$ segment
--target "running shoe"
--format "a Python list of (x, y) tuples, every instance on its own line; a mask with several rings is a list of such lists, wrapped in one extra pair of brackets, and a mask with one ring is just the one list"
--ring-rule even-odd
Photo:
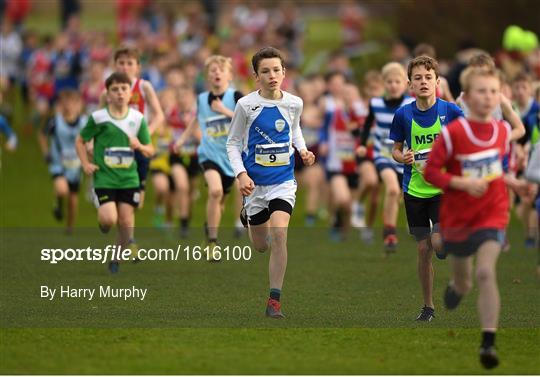
[(279, 318), (283, 318), (285, 317), (281, 311), (281, 306), (280, 302), (274, 299), (270, 298), (269, 297), (266, 309), (266, 316), (269, 317), (279, 319)]
[(445, 291), (444, 296), (444, 303), (446, 308), (450, 310), (452, 310), (456, 308), (459, 304), (462, 298), (462, 296), (457, 293), (453, 288), (451, 285), (448, 285)]
[(395, 253), (397, 248), (398, 240), (397, 236), (394, 234), (390, 234), (385, 237), (383, 242), (384, 246), (384, 250), (387, 255)]
[(429, 306), (424, 306), (421, 311), (419, 315), (417, 316), (416, 321), (421, 321), (430, 322), (435, 318), (434, 313), (434, 308), (428, 307)]
[(487, 369), (491, 369), (497, 367), (499, 363), (499, 359), (494, 346), (491, 346), (487, 347), (481, 346), (479, 354), (480, 356), (480, 361), (483, 366)]

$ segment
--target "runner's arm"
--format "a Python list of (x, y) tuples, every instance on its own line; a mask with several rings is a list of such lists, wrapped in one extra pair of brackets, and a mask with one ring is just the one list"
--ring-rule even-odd
[(243, 141), (247, 125), (247, 115), (244, 108), (241, 104), (237, 104), (232, 119), (226, 146), (228, 157), (232, 167), (235, 177), (237, 177), (243, 172), (247, 172), (243, 163), (241, 154), (244, 146)]

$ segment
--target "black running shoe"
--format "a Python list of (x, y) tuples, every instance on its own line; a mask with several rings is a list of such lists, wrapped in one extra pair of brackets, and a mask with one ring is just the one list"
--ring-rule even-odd
[(110, 232), (111, 227), (102, 225), (98, 223), (98, 227), (100, 231), (102, 234), (106, 234)]
[(437, 258), (440, 260), (445, 260), (447, 256), (446, 252), (443, 250), (440, 251), (435, 253)]
[(59, 222), (63, 220), (64, 217), (62, 209), (58, 206), (55, 206), (53, 209), (53, 215), (55, 219)]
[(429, 306), (424, 306), (416, 319), (416, 321), (421, 321), (430, 322), (435, 318), (434, 313), (434, 308), (428, 307)]
[(189, 228), (187, 227), (181, 227), (180, 230), (179, 234), (181, 239), (185, 239), (189, 238)]
[(487, 369), (491, 369), (497, 367), (499, 363), (499, 360), (494, 346), (484, 347), (483, 345), (480, 349), (480, 361), (483, 366)]
[(455, 309), (459, 304), (462, 298), (462, 296), (457, 293), (452, 287), (451, 285), (448, 285), (445, 291), (444, 296), (444, 303), (446, 308), (450, 310)]

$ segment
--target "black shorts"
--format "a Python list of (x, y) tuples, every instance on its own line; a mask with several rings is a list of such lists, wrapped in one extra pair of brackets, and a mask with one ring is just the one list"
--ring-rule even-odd
[(140, 192), (139, 188), (120, 189), (102, 188), (95, 188), (94, 190), (99, 206), (109, 202), (121, 203), (120, 202), (129, 204), (136, 208), (138, 207), (140, 200)]
[(169, 189), (170, 191), (174, 191), (175, 190), (175, 186), (174, 181), (171, 175), (166, 173), (161, 170), (157, 169), (151, 169), (150, 172), (152, 176), (158, 174), (163, 174), (167, 176), (169, 184)]
[[(66, 179), (68, 184), (68, 188), (70, 193), (78, 193), (80, 189), (80, 181), (70, 181)], [(59, 177), (66, 177), (62, 174), (53, 174), (51, 177), (53, 180)]]
[(443, 240), (443, 247), (446, 253), (451, 254), (457, 257), (467, 257), (473, 255), (484, 242), (491, 240), (499, 242), (503, 246), (505, 239), (505, 232), (499, 229), (489, 228), (481, 229), (471, 234), (466, 240), (457, 242), (451, 242)]
[(357, 173), (343, 174), (345, 173), (330, 172), (326, 171), (326, 178), (329, 183), (333, 177), (339, 175), (341, 175), (345, 177), (347, 181), (347, 184), (350, 189), (357, 189), (359, 185), (359, 177)]
[(202, 162), (201, 162), (200, 166), (203, 171), (212, 170), (216, 170), (220, 175), (222, 183), (223, 192), (224, 194), (228, 194), (230, 192), (231, 188), (235, 181), (235, 177), (228, 176), (224, 174), (222, 170), (216, 163), (215, 163), (211, 161), (207, 160)]
[(375, 165), (372, 159), (366, 156), (362, 157), (358, 157), (357, 155), (356, 159), (357, 165), (359, 168), (361, 164), (365, 163), (369, 163), (373, 164), (374, 167)]
[(135, 154), (135, 160), (137, 163), (137, 170), (139, 178), (140, 184), (140, 190), (144, 191), (145, 189), (146, 180), (149, 170), (150, 161), (151, 159), (144, 156), (141, 152), (136, 150), (134, 156)]
[(259, 225), (263, 224), (268, 221), (272, 213), (279, 210), (287, 213), (290, 215), (292, 214), (293, 208), (290, 203), (282, 199), (277, 198), (272, 200), (268, 203), (268, 208), (266, 208), (252, 216), (249, 216), (249, 221), (248, 219), (250, 225)]
[[(413, 235), (417, 242), (429, 238), (432, 232), (437, 234), (439, 231), (439, 212), (441, 196), (437, 195), (431, 198), (420, 198), (404, 193), (404, 198), (407, 220), (410, 234)], [(431, 228), (431, 224), (433, 224), (433, 229)]]
[(169, 163), (171, 167), (175, 164), (182, 165), (186, 170), (189, 178), (192, 178), (196, 176), (200, 173), (200, 167), (198, 162), (198, 158), (196, 155), (190, 156), (182, 156), (175, 154), (171, 154), (169, 158)]

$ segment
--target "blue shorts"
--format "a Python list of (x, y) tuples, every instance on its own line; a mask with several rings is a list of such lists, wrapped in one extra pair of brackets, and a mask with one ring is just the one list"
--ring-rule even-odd
[(67, 182), (75, 187), (79, 185), (81, 178), (81, 168), (65, 168), (61, 163), (53, 161), (49, 166), (49, 173), (53, 179), (62, 176), (66, 178)]

